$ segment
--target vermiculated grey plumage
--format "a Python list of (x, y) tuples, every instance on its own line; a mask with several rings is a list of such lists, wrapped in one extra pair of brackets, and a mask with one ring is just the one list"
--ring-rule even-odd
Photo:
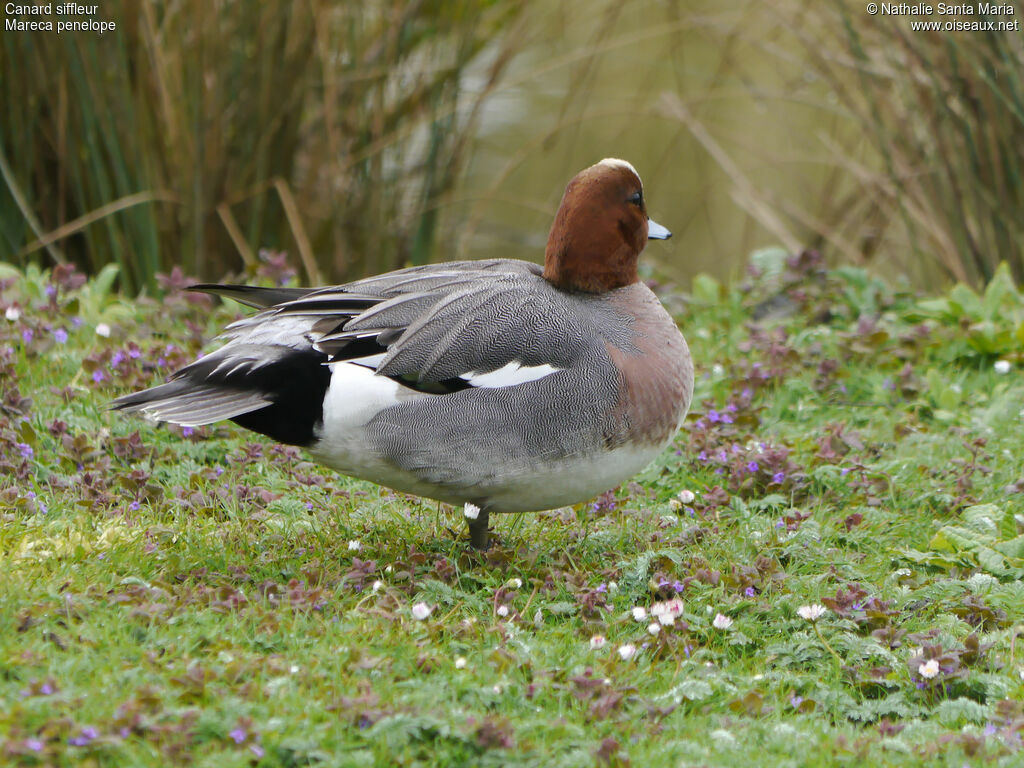
[[(306, 445), (324, 464), (398, 489), (451, 501), (471, 499), (496, 511), (537, 508), (538, 499), (556, 505), (578, 491), (543, 488), (518, 500), (510, 490), (523, 479), (578, 465), (582, 473), (613, 471), (591, 467), (595, 451), (611, 453), (636, 441), (656, 451), (675, 428), (688, 400), (693, 375), (681, 336), (649, 290), (639, 283), (597, 295), (560, 291), (542, 278), (539, 266), (518, 261), (493, 260), (411, 268), (337, 287), (288, 293), (285, 300), (227, 327), (223, 347), (176, 373), (169, 384), (116, 401), (115, 407), (144, 411), (176, 423), (202, 423), (224, 416), (277, 439)], [(640, 357), (641, 349), (659, 365), (669, 366), (682, 410), (668, 412), (668, 422), (652, 427), (622, 399), (628, 387), (643, 389), (642, 377), (627, 378), (620, 366)], [(363, 418), (326, 423), (325, 401), (335, 410), (348, 408), (345, 391), (334, 392), (331, 371), (356, 370), (350, 360), (398, 383), (398, 388)], [(536, 379), (492, 388), (471, 386), (484, 374), (518, 367), (538, 371)], [(261, 306), (283, 295), (234, 286), (203, 288)], [(299, 429), (288, 420), (289, 408), (306, 407)], [(579, 487), (590, 488), (604, 478), (580, 477)]]

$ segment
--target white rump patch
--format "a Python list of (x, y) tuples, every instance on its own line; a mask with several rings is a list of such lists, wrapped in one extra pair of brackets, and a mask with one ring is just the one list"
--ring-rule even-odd
[(463, 374), (459, 377), (467, 381), (471, 386), (485, 388), (496, 388), (509, 387), (540, 379), (562, 370), (547, 364), (536, 366), (523, 366), (517, 361), (512, 361), (498, 369), (487, 373), (473, 372)]
[(618, 167), (625, 168), (631, 171), (636, 175), (638, 180), (640, 179), (640, 175), (632, 164), (624, 160), (616, 158), (604, 158), (597, 165), (604, 165), (612, 167)]

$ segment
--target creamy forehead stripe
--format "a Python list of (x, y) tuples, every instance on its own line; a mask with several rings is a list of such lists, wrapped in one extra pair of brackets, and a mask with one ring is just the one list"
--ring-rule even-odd
[[(640, 179), (640, 175), (632, 164), (624, 160), (616, 158), (606, 158), (597, 163), (600, 165), (605, 165), (613, 167), (620, 167), (625, 168), (631, 171)], [(641, 181), (641, 187), (642, 185), (642, 179)]]

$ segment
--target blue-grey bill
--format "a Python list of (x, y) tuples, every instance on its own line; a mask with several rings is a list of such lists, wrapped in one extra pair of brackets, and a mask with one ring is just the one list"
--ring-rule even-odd
[(669, 239), (673, 234), (665, 227), (659, 224), (652, 219), (648, 219), (648, 239)]

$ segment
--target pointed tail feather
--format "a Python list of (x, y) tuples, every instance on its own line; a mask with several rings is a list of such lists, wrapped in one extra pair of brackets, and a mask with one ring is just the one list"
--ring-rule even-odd
[(156, 420), (168, 422), (183, 426), (196, 427), (243, 415), (271, 405), (273, 401), (264, 392), (213, 385), (204, 386), (188, 379), (179, 379), (159, 386), (118, 398), (111, 403), (110, 408), (127, 412), (140, 412)]
[(189, 287), (189, 290), (225, 297), (254, 308), (263, 309), (299, 299), (317, 290), (313, 288), (269, 288), (230, 284), (196, 284)]

